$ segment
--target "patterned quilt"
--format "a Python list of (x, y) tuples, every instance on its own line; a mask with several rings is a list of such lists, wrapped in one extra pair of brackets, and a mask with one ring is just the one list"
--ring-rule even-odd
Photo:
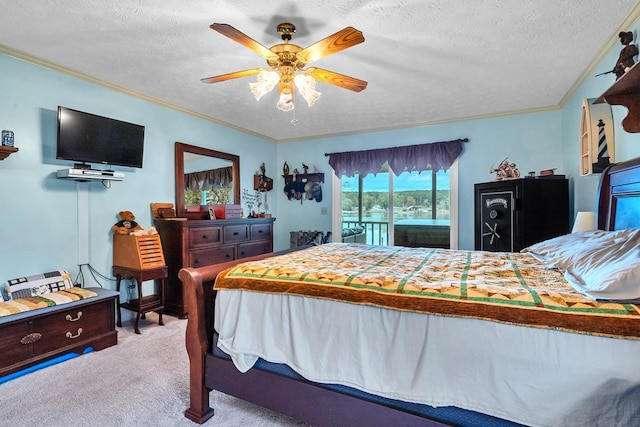
[(536, 327), (607, 336), (640, 339), (640, 307), (636, 305), (596, 301), (586, 297), (574, 290), (557, 270), (547, 268), (529, 254), (447, 250), (443, 249), (393, 247), (332, 243), (257, 261), (240, 264), (219, 274), (215, 284), (215, 289), (236, 289), (260, 292), (306, 296), (359, 304), (369, 304), (393, 309), (440, 315), (466, 317)]
[(0, 317), (41, 308), (59, 305), (97, 296), (98, 294), (91, 290), (75, 287), (64, 290), (28, 297), (12, 299), (8, 301), (0, 302)]

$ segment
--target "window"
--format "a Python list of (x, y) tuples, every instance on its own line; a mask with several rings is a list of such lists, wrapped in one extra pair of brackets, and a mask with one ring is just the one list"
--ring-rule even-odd
[(367, 243), (377, 245), (388, 245), (390, 241), (389, 230), (390, 219), (393, 215), (393, 204), (390, 197), (392, 185), (393, 174), (389, 174), (389, 169), (386, 164), (382, 171), (375, 175), (369, 174), (362, 178), (358, 172), (352, 177), (343, 176), (341, 180), (342, 186), (341, 196), (342, 206), (342, 218), (343, 228), (353, 229), (357, 227), (364, 227), (364, 238), (357, 241), (359, 243)]
[(416, 170), (406, 171), (397, 177), (385, 162), (380, 172), (375, 175), (371, 174), (362, 177), (357, 173), (351, 177), (343, 175), (340, 180), (340, 217), (343, 228), (351, 231), (360, 226), (365, 230), (360, 242), (376, 245), (390, 245), (434, 247), (449, 248), (451, 239), (451, 170), (441, 170), (434, 174), (430, 168), (420, 173)]
[[(401, 225), (410, 228), (413, 234), (405, 239), (402, 244), (413, 246), (435, 245), (436, 240), (432, 230), (440, 226), (441, 240), (445, 240), (447, 208), (448, 203), (449, 229), (449, 247), (457, 250), (457, 201), (458, 197), (457, 184), (457, 159), (462, 151), (462, 144), (469, 141), (465, 138), (450, 141), (358, 151), (328, 153), (329, 163), (334, 171), (332, 189), (333, 210), (332, 215), (332, 227), (334, 231), (341, 230), (345, 241), (344, 235), (350, 225), (362, 227), (368, 222), (379, 223), (370, 232), (368, 241), (377, 244), (390, 244), (395, 241), (395, 231), (402, 232)], [(430, 211), (431, 218), (418, 219), (412, 223), (408, 221), (398, 226), (394, 221), (394, 215), (402, 216), (419, 208), (420, 215)], [(403, 191), (416, 193), (405, 194), (402, 201), (400, 193), (395, 200), (394, 183), (402, 186), (405, 174), (410, 183), (415, 178), (414, 185)], [(431, 174), (431, 170), (444, 172), (441, 178), (445, 178), (449, 169), (449, 196), (447, 201), (444, 182), (438, 180), (439, 174)], [(371, 184), (375, 189), (375, 181), (386, 176), (388, 182), (381, 191), (368, 190)], [(416, 196), (422, 197), (417, 192), (428, 189), (430, 193), (430, 201), (421, 198), (422, 207), (418, 206)], [(419, 182), (423, 176), (418, 172), (427, 170), (430, 174), (432, 183)], [(373, 215), (374, 206), (381, 216), (380, 221), (366, 220), (368, 215)], [(427, 241), (421, 237), (416, 240), (416, 236), (427, 229), (431, 229)], [(394, 178), (393, 170), (409, 170)], [(402, 202), (406, 209), (401, 215), (397, 208)], [(344, 228), (342, 203), (343, 197), (345, 201)], [(339, 240), (340, 233), (334, 233), (334, 240)], [(405, 204), (411, 201), (417, 203), (411, 206)], [(358, 189), (355, 195), (348, 193), (355, 192), (356, 184)], [(364, 239), (361, 232), (358, 239)], [(347, 179), (356, 176), (357, 180)], [(344, 176), (344, 188), (341, 184)], [(439, 186), (438, 182), (443, 182), (443, 186)]]

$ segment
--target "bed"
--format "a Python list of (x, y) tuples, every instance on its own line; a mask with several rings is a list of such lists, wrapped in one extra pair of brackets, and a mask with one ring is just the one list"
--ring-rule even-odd
[[(316, 258), (344, 257), (346, 251), (358, 246), (357, 264), (384, 249), (363, 245), (332, 244), (277, 255), (293, 259), (262, 256), (224, 264), (180, 270), (190, 308), (185, 342), (190, 361), (190, 405), (184, 416), (200, 424), (215, 414), (209, 403), (209, 391), (215, 389), (316, 425), (498, 426), (529, 425), (632, 425), (640, 416), (640, 310), (633, 287), (639, 283), (633, 266), (615, 263), (624, 258), (638, 261), (638, 231), (640, 224), (640, 158), (614, 165), (603, 172), (598, 190), (598, 231), (567, 235), (532, 247), (529, 254), (499, 254), (431, 249), (412, 249), (417, 267), (404, 260), (394, 268), (412, 270), (397, 283), (381, 277), (370, 279), (379, 261), (341, 280), (295, 268)], [(617, 244), (624, 253), (604, 263), (603, 270), (583, 269), (585, 263), (579, 257), (580, 240), (595, 251)], [(483, 270), (481, 275), (468, 269), (461, 274), (444, 271), (448, 252)], [(441, 277), (456, 278), (445, 285), (431, 282), (420, 259), (437, 258)], [(592, 282), (622, 271), (627, 276), (606, 288)], [(504, 277), (510, 277), (512, 289), (504, 292), (493, 287)], [(482, 285), (465, 287), (478, 276), (490, 277)], [(591, 278), (584, 288), (579, 288), (582, 273)], [(597, 239), (614, 237), (611, 244), (597, 244)], [(506, 266), (506, 270), (486, 268), (490, 264)], [(404, 252), (402, 247), (383, 250)], [(551, 282), (560, 289), (544, 287)], [(342, 265), (333, 272), (340, 276)]]

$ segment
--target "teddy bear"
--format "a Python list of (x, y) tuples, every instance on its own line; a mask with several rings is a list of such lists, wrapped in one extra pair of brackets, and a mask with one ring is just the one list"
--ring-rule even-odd
[(129, 211), (120, 211), (118, 215), (122, 219), (112, 226), (112, 230), (117, 234), (127, 235), (140, 230), (143, 230), (141, 226), (135, 221), (135, 217), (133, 213)]

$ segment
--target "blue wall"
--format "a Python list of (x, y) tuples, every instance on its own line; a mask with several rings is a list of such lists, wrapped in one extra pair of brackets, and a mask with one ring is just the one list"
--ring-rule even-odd
[[(152, 226), (150, 202), (174, 202), (174, 142), (178, 141), (241, 155), (241, 183), (252, 185), (253, 174), (264, 160), (268, 166), (276, 166), (276, 151), (274, 143), (76, 78), (0, 54), (0, 128), (14, 130), (17, 152), (0, 162), (0, 195), (5, 223), (0, 232), (0, 281), (56, 269), (68, 269), (74, 278), (78, 271), (78, 215), (89, 215), (89, 262), (99, 273), (111, 277), (112, 239), (111, 226), (118, 220), (117, 213), (122, 210), (132, 210), (143, 228)], [(72, 167), (72, 162), (55, 160), (58, 105), (145, 125), (144, 167), (140, 169), (113, 167), (125, 173), (124, 182), (113, 182), (108, 190), (99, 182), (79, 184), (88, 187), (88, 207), (78, 212), (78, 183), (56, 178), (56, 170)], [(85, 286), (96, 286), (95, 281), (85, 272)], [(101, 281), (105, 287), (116, 288), (113, 281)], [(267, 169), (267, 174), (275, 174), (274, 170)], [(276, 200), (270, 204), (276, 208)]]
[[(69, 269), (74, 277), (78, 270), (78, 215), (89, 215), (89, 262), (101, 274), (111, 277), (112, 247), (111, 227), (119, 210), (132, 210), (143, 227), (151, 226), (150, 202), (174, 202), (174, 142), (178, 141), (241, 155), (241, 188), (252, 188), (254, 173), (263, 161), (267, 166), (267, 175), (274, 178), (274, 190), (268, 193), (270, 211), (275, 217), (275, 250), (289, 247), (289, 231), (310, 229), (329, 230), (331, 226), (331, 171), (324, 153), (424, 143), (468, 137), (459, 161), (459, 248), (473, 249), (473, 183), (494, 180), (488, 169), (507, 157), (524, 173), (553, 168), (570, 179), (573, 211), (593, 210), (598, 176), (580, 177), (578, 167), (578, 143), (582, 99), (597, 97), (614, 81), (611, 75), (589, 78), (560, 109), (453, 123), (278, 144), (36, 65), (0, 54), (0, 128), (13, 130), (19, 152), (0, 162), (0, 198), (4, 212), (5, 223), (0, 232), (0, 280), (61, 268)], [(56, 110), (58, 105), (146, 125), (144, 169), (115, 168), (126, 173), (124, 182), (114, 182), (108, 190), (100, 183), (79, 184), (54, 178), (57, 170), (70, 167), (70, 162), (55, 160)], [(284, 161), (300, 169), (302, 162), (325, 173), (322, 202), (308, 201), (301, 203), (288, 200), (283, 192), (282, 167)], [(640, 135), (624, 133), (619, 124), (627, 111), (621, 107), (614, 107), (616, 161), (640, 156)], [(593, 74), (611, 69), (621, 48), (616, 44), (601, 62)], [(78, 185), (88, 187), (88, 208), (78, 212)], [(96, 285), (85, 273), (85, 285)], [(102, 281), (105, 287), (114, 288), (113, 281)]]
[(331, 212), (330, 188), (332, 172), (325, 153), (434, 142), (463, 138), (469, 138), (459, 159), (459, 248), (464, 249), (473, 249), (473, 183), (495, 180), (495, 175), (489, 172), (492, 165), (496, 166), (506, 157), (517, 165), (521, 173), (551, 168), (558, 168), (558, 173), (563, 173), (562, 157), (559, 152), (561, 128), (560, 110), (532, 114), (508, 116), (440, 125), (354, 135), (278, 145), (279, 166), (287, 161), (291, 168), (300, 166), (302, 162), (313, 165), (325, 173), (324, 202), (306, 201), (301, 205), (299, 201), (289, 201), (283, 192), (278, 192), (278, 222), (289, 224), (289, 231), (302, 230), (331, 230), (331, 215), (320, 215), (320, 206), (327, 206)]

